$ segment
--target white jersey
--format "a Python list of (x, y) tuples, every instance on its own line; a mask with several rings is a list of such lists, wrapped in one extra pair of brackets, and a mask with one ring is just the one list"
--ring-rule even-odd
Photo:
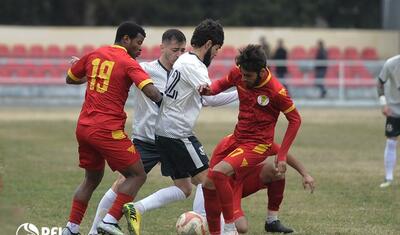
[(201, 97), (197, 89), (200, 85), (207, 84), (211, 84), (207, 68), (201, 60), (194, 53), (187, 52), (180, 56), (174, 64), (168, 79), (164, 94), (163, 101), (160, 109), (160, 113), (157, 119), (156, 128), (156, 135), (172, 138), (186, 138), (194, 135), (193, 129), (200, 112), (202, 106)]
[(379, 80), (384, 83), (384, 94), (386, 98), (387, 102), (389, 106), (393, 112), (393, 116), (400, 117), (400, 55), (398, 55), (388, 59), (385, 63), (381, 71), (379, 76)]
[[(159, 109), (157, 105), (152, 101), (141, 91), (135, 86), (131, 86), (133, 87), (133, 94), (134, 103), (133, 101), (134, 117), (132, 127), (132, 138), (140, 139), (145, 142), (155, 143), (155, 125), (158, 114)], [(168, 77), (168, 70), (162, 66), (158, 59), (150, 62), (144, 62), (140, 63), (141, 67), (148, 73), (157, 89), (161, 91), (165, 89), (166, 82)]]

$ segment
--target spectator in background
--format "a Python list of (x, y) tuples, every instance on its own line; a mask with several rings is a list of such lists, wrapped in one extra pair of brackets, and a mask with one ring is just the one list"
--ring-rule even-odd
[(287, 90), (287, 85), (285, 81), (283, 81), (285, 78), (287, 72), (287, 68), (286, 64), (282, 64), (282, 62), (286, 62), (287, 58), (287, 51), (283, 44), (283, 40), (279, 38), (278, 42), (278, 46), (273, 56), (273, 59), (276, 60), (283, 60), (276, 67), (276, 74), (286, 88)]
[(319, 40), (316, 55), (315, 60), (317, 60), (317, 64), (315, 67), (315, 76), (317, 80), (316, 87), (320, 88), (321, 94), (320, 92), (320, 97), (323, 98), (325, 97), (327, 92), (325, 87), (323, 83), (323, 79), (325, 78), (325, 73), (326, 75), (327, 68), (326, 64), (318, 64), (321, 62), (325, 62), (327, 59), (327, 51), (324, 46), (324, 42), (321, 40)]
[(271, 53), (271, 52), (269, 44), (267, 41), (265, 36), (261, 36), (259, 40), (259, 42), (263, 49), (267, 57), (267, 59), (272, 58), (270, 57)]

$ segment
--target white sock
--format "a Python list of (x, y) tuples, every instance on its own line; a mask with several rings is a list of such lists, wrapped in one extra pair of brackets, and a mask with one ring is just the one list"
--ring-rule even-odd
[(393, 174), (394, 168), (396, 164), (396, 148), (397, 142), (396, 140), (388, 139), (387, 138), (384, 154), (384, 162), (386, 174), (385, 178), (387, 179), (385, 180), (393, 180)]
[(70, 222), (67, 222), (66, 228), (67, 227), (68, 227), (72, 233), (78, 233), (79, 231), (80, 225)]
[(111, 207), (116, 198), (117, 194), (110, 188), (104, 195), (99, 204), (97, 208), (96, 214), (91, 227), (89, 234), (97, 234), (97, 226), (99, 223), (103, 218)]
[(230, 224), (225, 224), (224, 226), (224, 230), (223, 230), (224, 232), (233, 231), (237, 231), (235, 225), (235, 223), (228, 223)]
[(276, 215), (268, 215), (266, 219), (267, 223), (269, 224), (277, 220), (278, 220), (278, 216)]
[(172, 186), (170, 187), (164, 188), (160, 190), (135, 203), (134, 204), (141, 214), (143, 214), (147, 211), (152, 210), (173, 202), (181, 200), (184, 200), (186, 197), (183, 191), (177, 187), (176, 186)]
[(103, 219), (104, 222), (109, 223), (117, 224), (118, 222), (118, 220), (114, 217), (108, 213), (107, 213)]
[(204, 205), (204, 197), (202, 188), (202, 184), (198, 184), (197, 186), (195, 195), (193, 203), (193, 211), (203, 216), (206, 216), (206, 213)]

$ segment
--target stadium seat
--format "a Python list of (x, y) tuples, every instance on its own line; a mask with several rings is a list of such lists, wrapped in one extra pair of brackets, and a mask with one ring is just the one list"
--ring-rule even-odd
[(46, 54), (45, 52), (46, 57), (53, 58), (58, 58), (62, 57), (62, 52), (59, 46), (57, 45), (51, 44), (53, 45), (48, 45), (46, 49)]
[(304, 60), (308, 57), (305, 48), (301, 46), (296, 46), (292, 48), (289, 53), (289, 59), (294, 60)]
[(7, 57), (11, 54), (10, 53), (8, 46), (5, 44), (0, 44), (0, 57)]
[(79, 56), (79, 52), (78, 48), (74, 45), (66, 45), (63, 50), (62, 52), (62, 56), (66, 58), (70, 58), (72, 56)]
[(354, 47), (347, 47), (344, 49), (344, 53), (343, 58), (346, 60), (355, 60), (359, 59), (359, 55), (357, 49)]
[(80, 55), (81, 56), (82, 56), (89, 53), (90, 52), (94, 51), (96, 48), (92, 45), (84, 45), (82, 48)]
[(379, 57), (378, 56), (376, 49), (371, 47), (367, 47), (363, 49), (361, 53), (361, 58), (365, 60), (378, 60)]
[(139, 59), (144, 60), (150, 60), (151, 58), (149, 47), (148, 49), (146, 46), (142, 46), (141, 48), (141, 52), (139, 58)]
[(229, 70), (231, 69), (233, 65), (229, 64), (230, 65), (226, 65), (222, 63), (217, 63), (220, 61), (215, 61), (209, 68), (209, 77), (212, 79), (219, 79), (228, 74)]
[(339, 48), (335, 46), (332, 46), (327, 48), (328, 59), (331, 60), (337, 60), (341, 59), (342, 55), (341, 56), (341, 52)]
[(151, 59), (155, 59), (159, 58), (159, 57), (161, 54), (161, 50), (160, 45), (155, 45), (151, 47), (150, 53), (149, 57), (150, 55)]
[(16, 44), (12, 47), (10, 55), (13, 57), (24, 58), (22, 57), (27, 57), (28, 54), (25, 45), (21, 44)]
[(41, 58), (45, 56), (45, 51), (43, 46), (39, 44), (34, 44), (36, 45), (32, 45), (29, 49), (28, 56), (34, 58)]
[(316, 47), (313, 47), (309, 48), (309, 49), (307, 53), (307, 56), (305, 56), (309, 59), (315, 59), (316, 57), (317, 49)]
[(222, 47), (218, 53), (217, 55), (217, 59), (220, 59), (233, 60), (236, 56), (238, 52), (238, 51), (234, 46), (226, 45), (227, 46), (222, 46)]

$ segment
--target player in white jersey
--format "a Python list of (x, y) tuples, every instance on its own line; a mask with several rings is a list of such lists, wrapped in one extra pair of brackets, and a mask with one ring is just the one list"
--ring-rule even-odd
[[(136, 147), (140, 154), (146, 173), (150, 172), (153, 167), (160, 161), (160, 156), (155, 144), (155, 124), (159, 109), (156, 104), (147, 98), (141, 95), (141, 92), (137, 89), (133, 88), (132, 93), (135, 101), (133, 105), (134, 112), (133, 129), (132, 137)], [(180, 55), (185, 51), (186, 39), (183, 33), (176, 29), (169, 29), (162, 35), (161, 54), (159, 59), (149, 62), (144, 62), (140, 63), (144, 70), (149, 74), (153, 81), (155, 86), (161, 91), (165, 90), (167, 79), (173, 64)], [(162, 204), (186, 198), (182, 190), (176, 186), (172, 186), (160, 190), (153, 194), (149, 199), (145, 199), (140, 202), (144, 205), (145, 210), (149, 210), (161, 206)], [(91, 231), (88, 234), (97, 234), (96, 229), (98, 223), (102, 218), (103, 212), (108, 210), (109, 207), (115, 199), (115, 192), (124, 179), (121, 175), (106, 193), (101, 200), (97, 209), (96, 216), (93, 222)], [(237, 92), (235, 91), (216, 96), (206, 97), (202, 100), (202, 106), (220, 106), (237, 100)], [(195, 199), (195, 205), (198, 201), (202, 201), (202, 194), (200, 199), (197, 199), (199, 195), (197, 193)], [(144, 213), (143, 209), (141, 212)]]
[(393, 173), (396, 162), (396, 155), (397, 139), (400, 134), (400, 63), (400, 55), (398, 55), (388, 59), (385, 63), (378, 77), (378, 92), (380, 103), (382, 107), (382, 113), (386, 116), (385, 135), (387, 138), (384, 154), (385, 176), (385, 181), (379, 187), (384, 188), (390, 186), (393, 180)]

